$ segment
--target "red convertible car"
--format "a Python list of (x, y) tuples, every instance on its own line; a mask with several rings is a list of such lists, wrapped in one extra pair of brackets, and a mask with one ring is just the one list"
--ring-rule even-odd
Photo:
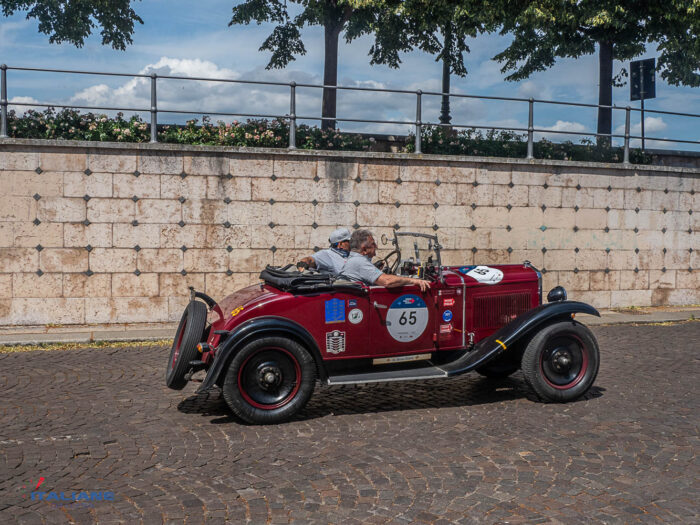
[(474, 370), (488, 377), (505, 377), (520, 369), (534, 392), (544, 401), (563, 402), (578, 398), (590, 389), (597, 375), (600, 360), (597, 341), (589, 329), (574, 319), (575, 313), (600, 314), (587, 304), (567, 300), (564, 288), (554, 287), (543, 304), (540, 272), (527, 261), (518, 265), (441, 266), (438, 237), (422, 233), (396, 233), (393, 240), (394, 250), (378, 263), (386, 273), (424, 278), (432, 282), (428, 291), (422, 294), (418, 285), (389, 288), (346, 281), (318, 272), (268, 267), (260, 275), (262, 282), (237, 291), (218, 303), (204, 293), (191, 290), (191, 298), (177, 329), (167, 366), (166, 386), (181, 390), (196, 372), (207, 371), (197, 391), (204, 392), (218, 384), (232, 412), (249, 423), (264, 424), (286, 421), (305, 406), (318, 380), (328, 385), (448, 378)]

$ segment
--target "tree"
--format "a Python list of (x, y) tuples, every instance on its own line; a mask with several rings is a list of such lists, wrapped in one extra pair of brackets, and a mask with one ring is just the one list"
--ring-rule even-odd
[[(670, 2), (639, 2), (632, 0), (546, 0), (529, 1), (507, 2), (509, 6), (501, 33), (512, 33), (514, 38), (511, 44), (494, 58), (504, 63), (503, 72), (513, 71), (506, 80), (522, 80), (537, 71), (542, 71), (554, 65), (556, 58), (578, 57), (598, 51), (599, 65), (599, 88), (598, 105), (612, 106), (613, 60), (627, 60), (645, 53), (647, 42), (661, 42), (663, 47), (659, 63), (662, 77), (681, 83), (697, 82), (697, 66), (700, 56), (697, 47), (697, 31), (692, 35), (691, 24), (697, 25), (700, 0), (674, 0)], [(598, 134), (611, 134), (611, 108), (599, 108), (597, 130)], [(690, 56), (684, 55), (689, 38), (694, 38), (695, 50)], [(598, 137), (598, 144), (610, 144), (610, 137)]]
[[(324, 29), (324, 73), (323, 82), (325, 86), (337, 86), (338, 52), (339, 35), (344, 32), (345, 39), (348, 43), (364, 34), (368, 34), (381, 25), (384, 14), (391, 4), (397, 4), (399, 0), (290, 0), (290, 3), (299, 4), (302, 12), (292, 18), (289, 13), (286, 0), (247, 0), (233, 8), (233, 15), (229, 25), (270, 22), (277, 24), (272, 32), (263, 43), (259, 50), (273, 52), (266, 69), (284, 68), (299, 55), (307, 53), (299, 31), (305, 26), (322, 25)], [(322, 103), (322, 129), (335, 129), (336, 105), (336, 89), (324, 87)]]
[(97, 26), (101, 27), (102, 45), (109, 45), (115, 49), (124, 50), (128, 44), (132, 44), (132, 37), (135, 22), (144, 23), (131, 7), (132, 0), (104, 0), (96, 1), (74, 0), (0, 0), (3, 16), (9, 16), (18, 11), (27, 11), (27, 19), (36, 18), (39, 23), (38, 30), (48, 35), (50, 43), (59, 43), (68, 42), (82, 48), (85, 40)]
[[(375, 30), (375, 43), (370, 51), (372, 64), (381, 63), (397, 69), (401, 61), (398, 53), (418, 49), (436, 56), (435, 61), (442, 61), (442, 93), (450, 93), (450, 75), (455, 74), (463, 78), (468, 74), (464, 61), (464, 54), (470, 51), (467, 42), (467, 37), (474, 37), (495, 27), (494, 12), (488, 3), (470, 0), (456, 2), (448, 0), (404, 0), (400, 5), (386, 11), (386, 18), (392, 18), (391, 22), (387, 21)], [(449, 95), (443, 95), (441, 107), (440, 122), (447, 125), (451, 121)]]

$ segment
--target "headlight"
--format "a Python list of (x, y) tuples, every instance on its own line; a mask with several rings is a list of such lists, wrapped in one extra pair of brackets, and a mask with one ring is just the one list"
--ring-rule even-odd
[(567, 293), (563, 286), (557, 286), (550, 291), (547, 296), (547, 301), (550, 302), (565, 301), (567, 298)]

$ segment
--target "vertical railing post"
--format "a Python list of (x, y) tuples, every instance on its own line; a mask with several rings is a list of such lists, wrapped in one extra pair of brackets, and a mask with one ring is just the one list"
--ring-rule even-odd
[(631, 109), (628, 105), (626, 108), (625, 122), (624, 141), (624, 147), (623, 164), (629, 164), (630, 160), (629, 159), (629, 154), (630, 132), (630, 117)]
[(421, 121), (422, 111), (422, 105), (421, 101), (422, 95), (422, 90), (417, 90), (416, 93), (417, 98), (416, 101), (416, 111), (415, 134), (415, 154), (422, 154), (421, 147), (421, 133), (422, 125)]
[(290, 84), (290, 103), (289, 126), (289, 149), (296, 149), (296, 82), (292, 81)]
[(7, 138), (7, 108), (8, 104), (7, 97), (7, 80), (6, 75), (7, 67), (5, 63), (0, 66), (0, 138)]
[(534, 99), (531, 97), (528, 102), (529, 106), (528, 111), (528, 125), (527, 154), (526, 159), (534, 159)]
[(155, 73), (151, 73), (151, 106), (150, 117), (151, 121), (150, 125), (151, 135), (150, 142), (155, 144), (158, 140), (157, 139), (157, 92), (156, 88), (157, 76)]

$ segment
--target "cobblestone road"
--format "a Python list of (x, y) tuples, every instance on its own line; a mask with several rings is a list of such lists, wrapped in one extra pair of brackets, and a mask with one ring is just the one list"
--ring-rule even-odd
[[(183, 393), (167, 390), (163, 379), (167, 348), (143, 348), (58, 351), (0, 355), (0, 523), (202, 523), (281, 523), (534, 522), (699, 522), (700, 507), (699, 424), (700, 322), (668, 326), (595, 327), (603, 355), (597, 384), (586, 399), (566, 405), (534, 403), (521, 375), (495, 382), (470, 374), (452, 380), (342, 388), (318, 388), (304, 413), (291, 423), (265, 427), (246, 426), (233, 419), (219, 393), (196, 396), (192, 384)], [(90, 508), (31, 501), (28, 495), (41, 476), (46, 491), (114, 491), (114, 502), (97, 502)]]

